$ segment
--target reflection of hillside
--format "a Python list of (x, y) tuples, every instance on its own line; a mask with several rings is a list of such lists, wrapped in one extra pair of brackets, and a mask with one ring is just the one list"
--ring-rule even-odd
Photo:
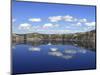
[[(94, 43), (87, 41), (82, 42), (84, 41), (53, 41), (55, 40), (51, 41), (47, 40), (49, 41), (39, 41), (29, 42), (31, 41), (23, 42), (17, 42), (14, 44), (28, 44), (33, 46), (46, 45), (70, 45), (82, 47), (88, 49), (90, 49), (93, 50), (91, 49), (95, 50), (95, 43)], [(49, 44), (50, 43), (52, 44)]]
[(19, 43), (17, 44), (22, 43), (30, 44), (34, 46), (43, 45), (53, 45), (51, 44), (56, 45), (64, 45), (68, 44), (76, 46), (78, 46), (90, 49), (95, 49), (95, 34), (96, 36), (95, 32), (97, 31), (93, 30), (91, 31), (78, 33), (70, 34), (40, 34), (36, 33), (24, 34), (13, 34), (12, 38), (12, 42), (15, 43)]

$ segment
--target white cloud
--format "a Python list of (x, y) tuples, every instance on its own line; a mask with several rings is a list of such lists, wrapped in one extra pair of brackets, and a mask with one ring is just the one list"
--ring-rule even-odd
[(75, 22), (79, 20), (76, 18), (74, 18), (73, 21), (75, 21)]
[(43, 28), (53, 27), (53, 24), (49, 23), (45, 24), (44, 23)]
[(43, 27), (43, 28), (47, 28), (56, 27), (60, 26), (58, 24), (46, 23), (48, 24), (44, 24)]
[(48, 18), (51, 22), (57, 22), (63, 20), (61, 21), (74, 22), (80, 22), (84, 23), (88, 21), (87, 20), (86, 18), (79, 19), (74, 17), (70, 15), (67, 15), (63, 16), (52, 16)]
[(67, 15), (65, 16), (55, 16), (49, 17), (49, 20), (52, 22), (57, 22), (62, 20), (70, 22), (74, 22), (77, 21), (77, 18), (72, 17), (74, 16)]
[(81, 26), (82, 24), (83, 23), (79, 22), (75, 25), (77, 26)]
[(72, 16), (68, 15), (67, 15), (63, 17), (64, 20), (69, 22), (73, 22), (78, 20)]
[(80, 22), (76, 22), (78, 23), (73, 23), (70, 25), (74, 26), (78, 26), (76, 27), (81, 26), (82, 26), (82, 23)]
[(62, 16), (54, 16), (47, 18), (52, 22), (57, 22), (61, 20), (62, 20)]
[(30, 18), (29, 21), (34, 22), (38, 22), (43, 21), (39, 18)]
[(85, 25), (93, 27), (95, 26), (95, 22), (89, 22), (85, 23)]
[(84, 19), (80, 19), (79, 22), (83, 22), (83, 23), (87, 22), (87, 19), (83, 18)]
[(18, 28), (21, 30), (21, 29), (25, 30), (29, 30), (32, 26), (31, 25), (27, 23), (22, 23), (24, 24), (20, 24)]

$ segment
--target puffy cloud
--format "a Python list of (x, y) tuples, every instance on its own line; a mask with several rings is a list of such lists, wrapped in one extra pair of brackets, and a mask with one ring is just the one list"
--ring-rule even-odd
[(82, 24), (83, 23), (79, 22), (75, 25), (77, 26), (81, 26)]
[(27, 23), (22, 23), (24, 24), (20, 24), (18, 28), (21, 30), (21, 29), (25, 30), (29, 30), (32, 26), (31, 25)]
[(43, 21), (39, 18), (30, 18), (29, 21), (34, 22), (38, 22)]
[(47, 28), (56, 27), (60, 26), (57, 24), (47, 23), (43, 25), (43, 28)]
[(48, 24), (44, 24), (43, 27), (44, 28), (52, 27), (54, 25), (50, 23), (46, 23)]
[(95, 22), (86, 22), (85, 25), (93, 27), (95, 26)]
[(69, 22), (73, 22), (78, 20), (72, 16), (68, 15), (67, 15), (63, 17), (64, 20)]
[(77, 18), (72, 17), (74, 16), (67, 15), (65, 16), (55, 16), (49, 17), (49, 20), (52, 22), (57, 22), (63, 20), (69, 22), (73, 22), (77, 21)]
[(87, 22), (87, 19), (83, 18), (84, 19), (80, 19), (79, 22), (83, 22), (83, 23)]
[(52, 22), (57, 22), (61, 20), (62, 20), (62, 16), (51, 16), (53, 17), (49, 17), (49, 20)]
[(76, 22), (78, 23), (74, 23), (70, 24), (73, 26), (77, 26), (77, 27), (82, 25), (82, 23), (80, 22)]

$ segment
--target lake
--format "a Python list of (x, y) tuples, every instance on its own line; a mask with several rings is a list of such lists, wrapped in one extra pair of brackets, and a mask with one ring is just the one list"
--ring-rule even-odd
[(86, 42), (87, 43), (81, 42), (81, 43), (79, 42), (75, 43), (77, 42), (72, 42), (56, 41), (38, 41), (34, 42), (25, 42), (17, 43), (13, 43), (12, 48), (12, 60), (13, 66), (12, 64), (13, 74), (31, 73), (50, 72), (61, 71), (79, 70), (94, 69), (96, 68), (96, 50), (94, 46), (96, 46), (92, 44), (94, 43), (90, 43)]

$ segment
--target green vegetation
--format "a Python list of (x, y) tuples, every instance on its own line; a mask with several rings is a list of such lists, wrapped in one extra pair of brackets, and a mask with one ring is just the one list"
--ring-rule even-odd
[[(35, 39), (40, 40), (60, 40), (73, 41), (88, 41), (86, 40), (90, 41), (94, 41), (95, 43), (95, 30), (91, 30), (93, 31), (85, 32), (78, 33), (70, 34), (42, 34), (36, 33), (22, 34), (18, 35), (20, 34), (13, 34), (14, 39), (15, 38), (23, 39), (23, 38), (19, 36), (21, 36), (25, 37), (23, 35), (27, 36), (26, 37), (26, 39), (28, 39), (32, 38), (34, 41), (34, 39), (37, 40)], [(16, 35), (17, 35), (17, 36), (16, 37)]]

